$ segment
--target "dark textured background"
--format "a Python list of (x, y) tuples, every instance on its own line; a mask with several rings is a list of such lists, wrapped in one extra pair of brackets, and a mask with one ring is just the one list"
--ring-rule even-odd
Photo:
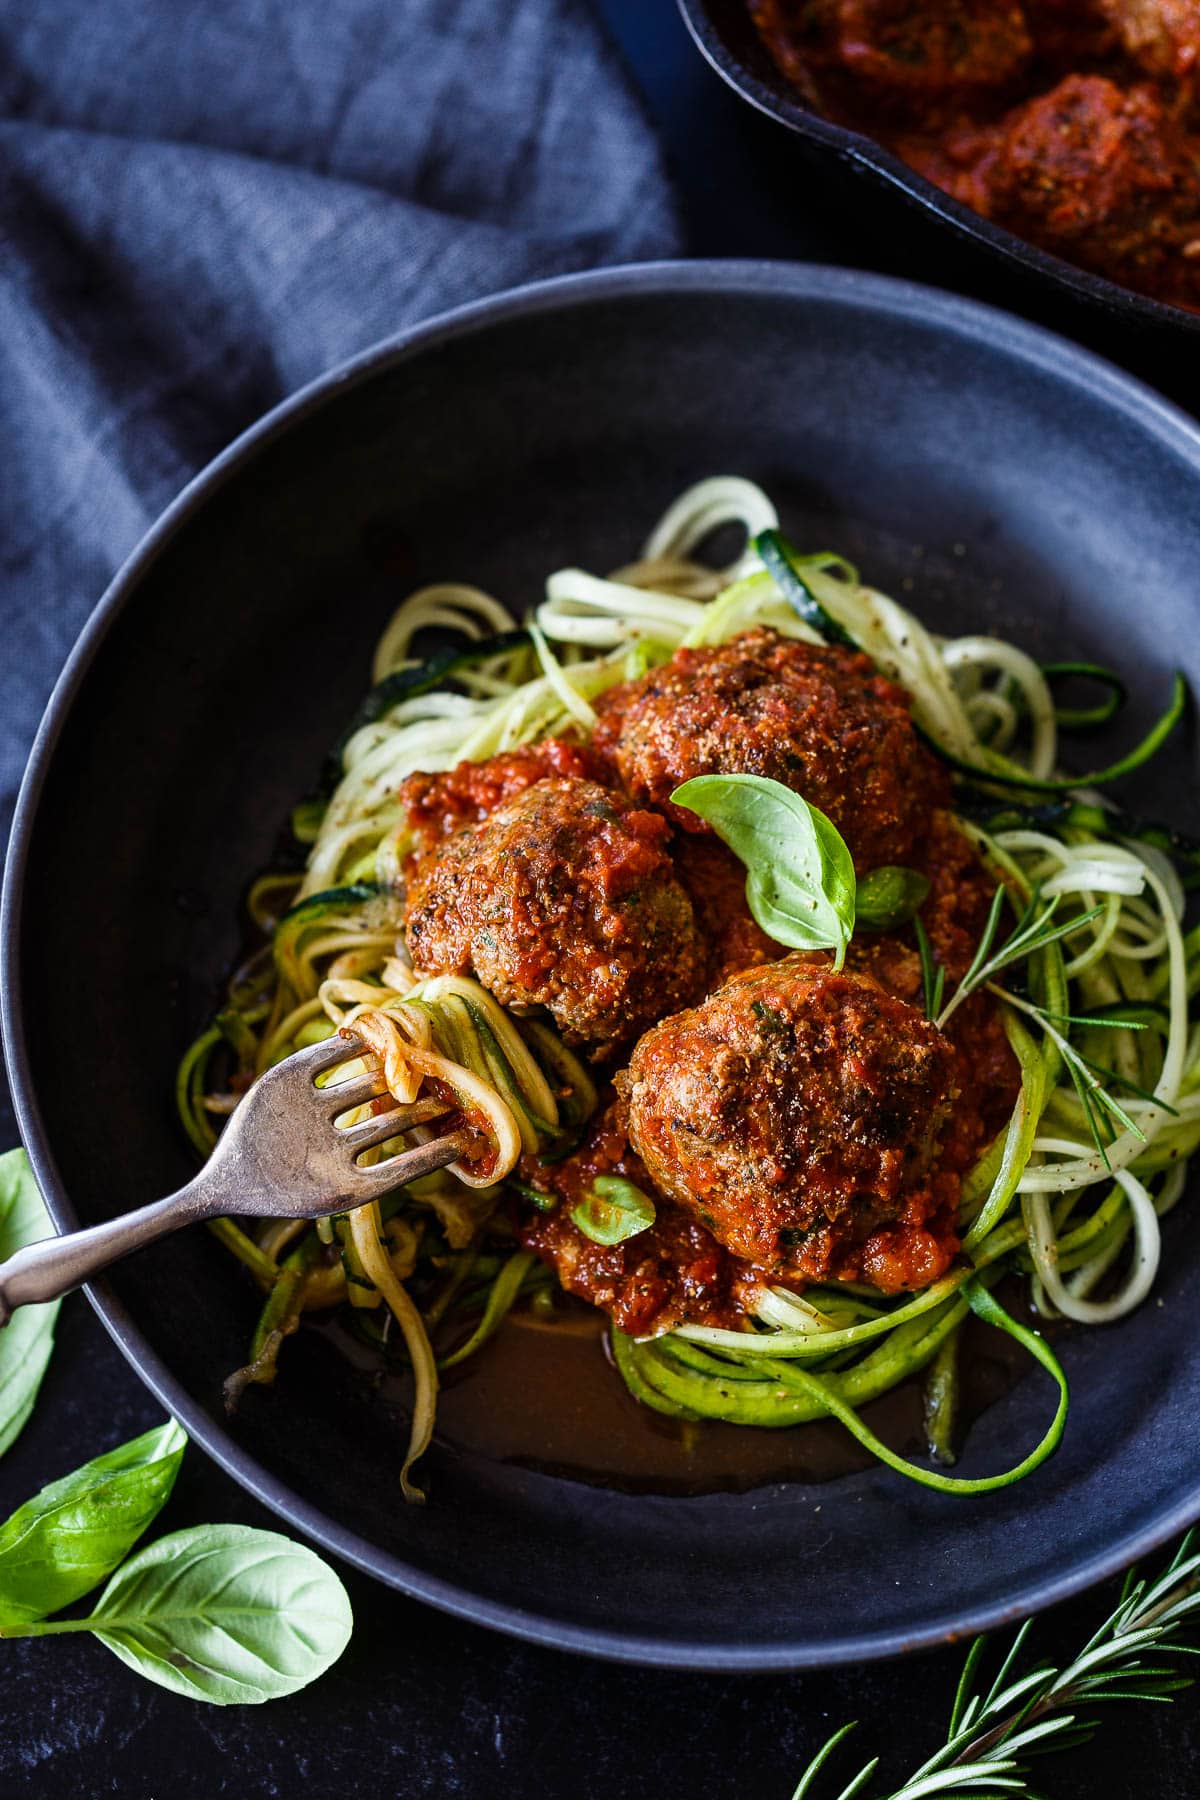
[[(342, 1662), (312, 1690), (264, 1709), (214, 1709), (183, 1702), (139, 1680), (85, 1637), (5, 1645), (0, 1686), (0, 1794), (164, 1800), (165, 1796), (380, 1796), (605, 1795), (608, 1800), (756, 1797), (787, 1800), (810, 1753), (834, 1725), (856, 1717), (863, 1754), (883, 1752), (880, 1785), (909, 1771), (939, 1741), (962, 1657), (957, 1651), (804, 1677), (694, 1677), (604, 1666), (530, 1648), (445, 1619), (344, 1571), (356, 1614), (355, 1636)], [(883, 268), (1005, 299), (992, 271), (931, 252), (914, 226), (864, 240), (850, 215), (837, 212), (774, 126), (747, 113), (699, 62), (666, 0), (601, 0), (665, 137), (682, 195), (688, 250), (696, 254), (798, 256)], [(57, 1348), (35, 1418), (0, 1469), (0, 1515), (65, 1468), (156, 1422), (160, 1415), (80, 1297), (64, 1305)], [(1062, 1800), (1192, 1797), (1200, 1788), (1200, 1709), (1187, 1695), (1172, 1707), (1115, 1710), (1093, 1746), (1047, 1766), (1040, 1786)], [(193, 1451), (160, 1526), (165, 1530), (204, 1520), (274, 1521)], [(1048, 1615), (1036, 1628), (1040, 1650), (1063, 1656), (1086, 1637), (1113, 1597), (1098, 1592)], [(16, 1141), (10, 1110), (0, 1096), (0, 1145)]]

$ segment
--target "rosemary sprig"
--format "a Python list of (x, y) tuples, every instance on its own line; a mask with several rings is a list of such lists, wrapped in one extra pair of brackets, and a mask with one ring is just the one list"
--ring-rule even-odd
[(1144, 1029), (1144, 1024), (1119, 1017), (1060, 1015), (1014, 995), (996, 982), (997, 974), (1089, 924), (1103, 909), (1100, 905), (1060, 923), (1055, 920), (1060, 895), (1043, 904), (1040, 886), (1035, 886), (1009, 938), (997, 949), (993, 949), (1007, 891), (997, 886), (986, 922), (970, 964), (949, 1002), (940, 1006), (944, 971), (939, 967), (934, 980), (932, 952), (918, 918), (916, 922), (927, 1012), (942, 1030), (962, 1001), (981, 987), (1035, 1019), (1043, 1032), (1055, 1043), (1073, 1085), (1097, 1153), (1110, 1168), (1108, 1149), (1121, 1127), (1144, 1141), (1144, 1133), (1098, 1078), (1102, 1076), (1144, 1098), (1154, 1099), (1123, 1077), (1081, 1055), (1057, 1025)]
[[(1165, 1571), (1152, 1583), (1129, 1571), (1117, 1607), (1068, 1665), (1060, 1668), (1043, 1660), (1021, 1675), (1014, 1673), (1033, 1622), (1022, 1625), (987, 1692), (975, 1684), (988, 1640), (979, 1637), (969, 1651), (952, 1710), (945, 1743), (898, 1788), (877, 1800), (929, 1800), (933, 1796), (973, 1796), (975, 1800), (1006, 1800), (1007, 1796), (1033, 1797), (1026, 1780), (1032, 1757), (1075, 1747), (1091, 1738), (1098, 1722), (1080, 1712), (1112, 1700), (1168, 1701), (1192, 1681), (1163, 1658), (1200, 1654), (1200, 1645), (1178, 1641), (1181, 1629), (1200, 1605), (1200, 1559), (1195, 1533), (1187, 1534)], [(848, 1724), (832, 1735), (813, 1758), (793, 1795), (793, 1800), (816, 1800), (814, 1784), (820, 1771), (855, 1726)], [(874, 1757), (842, 1788), (835, 1800), (862, 1800), (880, 1759)]]
[[(1101, 1083), (1100, 1075), (1145, 1099), (1155, 1101), (1155, 1096), (1117, 1073), (1084, 1057), (1055, 1026), (1051, 1019), (1058, 1017), (990, 982), (989, 991), (1009, 1005), (1033, 1018), (1058, 1049), (1072, 1081), (1097, 1151), (1107, 1168), (1111, 1167), (1107, 1151), (1120, 1126), (1144, 1143), (1145, 1133)], [(1106, 1024), (1110, 1021), (1090, 1020), (1091, 1024)], [(1122, 1021), (1111, 1021), (1116, 1028), (1121, 1028)]]
[(935, 958), (925, 927), (918, 914), (912, 919), (921, 965), (925, 1014), (931, 1020), (936, 1020), (941, 1011), (945, 980), (945, 969)]
[(1056, 925), (1054, 919), (1060, 896), (1055, 896), (1043, 906), (1040, 887), (1036, 885), (1013, 931), (997, 951), (992, 951), (1007, 893), (1003, 887), (998, 887), (993, 897), (989, 915), (971, 963), (951, 998), (935, 1019), (938, 1028), (943, 1029), (955, 1010), (971, 993), (993, 981), (1002, 970), (1082, 928), (1104, 909), (1098, 906)]

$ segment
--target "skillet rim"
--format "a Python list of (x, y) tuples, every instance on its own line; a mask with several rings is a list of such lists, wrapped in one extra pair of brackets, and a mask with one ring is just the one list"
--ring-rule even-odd
[[(1061, 293), (1064, 289), (1087, 306), (1128, 328), (1131, 322), (1160, 334), (1174, 330), (1194, 338), (1200, 331), (1200, 314), (1151, 297), (1064, 259), (984, 217), (933, 184), (872, 137), (826, 119), (803, 105), (781, 74), (757, 72), (731, 45), (715, 16), (711, 0), (675, 0), (692, 41), (711, 68), (749, 105), (844, 163), (865, 172), (949, 228)], [(725, 4), (745, 4), (745, 0), (724, 0)]]

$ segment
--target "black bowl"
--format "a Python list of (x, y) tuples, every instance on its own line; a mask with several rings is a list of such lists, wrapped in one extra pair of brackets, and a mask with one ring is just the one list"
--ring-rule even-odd
[[(124, 568), (92, 618), (52, 699), (22, 792), (7, 875), (3, 932), (4, 1031), (24, 1136), (59, 1228), (96, 1220), (170, 1190), (191, 1171), (169, 1104), (173, 1067), (237, 951), (239, 895), (362, 689), (371, 644), (400, 584), (453, 574), (527, 603), (546, 571), (568, 560), (601, 569), (625, 558), (675, 491), (707, 471), (738, 470), (765, 483), (801, 542), (839, 548), (941, 625), (1006, 631), (1039, 654), (1096, 658), (1135, 675), (1134, 731), (1161, 703), (1176, 662), (1199, 680), (1200, 437), (1180, 416), (1086, 353), (999, 314), (916, 287), (809, 267), (722, 264), (650, 266), (555, 282), (471, 307), (374, 350), (276, 410), (188, 488)], [(1073, 1335), (1063, 1351), (1075, 1398), (1063, 1449), (1020, 1487), (967, 1501), (931, 1494), (878, 1467), (824, 1486), (797, 1484), (682, 1499), (614, 1492), (438, 1447), (429, 1459), (433, 1501), (422, 1511), (398, 1503), (399, 1425), (320, 1339), (300, 1340), (274, 1394), (256, 1393), (232, 1424), (221, 1413), (221, 1378), (242, 1360), (255, 1305), (219, 1247), (201, 1232), (174, 1239), (120, 1268), (92, 1296), (111, 1333), (149, 1385), (232, 1475), (300, 1530), (396, 1587), (464, 1616), (555, 1645), (663, 1665), (742, 1668), (801, 1666), (892, 1653), (1027, 1613), (1108, 1573), (1200, 1515), (1200, 1257), (1186, 1206), (1171, 1221), (1158, 1300), (1116, 1327)], [(1011, 1464), (1041, 1433), (1049, 1401), (1043, 1377), (1031, 1375), (976, 1422), (961, 1467), (967, 1475)], [(1188, 758), (1177, 743), (1142, 805), (1186, 812)]]
[(1055, 309), (1074, 330), (1078, 322), (1123, 362), (1135, 363), (1157, 382), (1175, 392), (1174, 382), (1187, 380), (1187, 371), (1176, 367), (1172, 357), (1194, 357), (1200, 337), (1200, 315), (1151, 299), (1104, 277), (1075, 266), (986, 219), (932, 184), (881, 144), (810, 111), (770, 57), (750, 17), (747, 0), (678, 0), (679, 9), (694, 41), (711, 65), (743, 99), (794, 132), (807, 151), (816, 183), (845, 172), (856, 189), (849, 203), (855, 206), (866, 240), (879, 214), (891, 215), (915, 208), (979, 251), (995, 270), (1003, 264), (1014, 304), (1040, 294), (1060, 302)]

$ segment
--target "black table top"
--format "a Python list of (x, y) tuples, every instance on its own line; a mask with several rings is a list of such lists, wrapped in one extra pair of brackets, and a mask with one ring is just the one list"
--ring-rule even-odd
[[(603, 1794), (607, 1800), (742, 1796), (787, 1800), (811, 1753), (837, 1724), (857, 1718), (862, 1754), (882, 1753), (878, 1792), (908, 1773), (940, 1742), (962, 1659), (958, 1650), (807, 1676), (692, 1676), (603, 1665), (509, 1641), (410, 1603), (345, 1570), (357, 1622), (351, 1646), (334, 1670), (306, 1692), (263, 1709), (205, 1707), (176, 1698), (135, 1677), (90, 1638), (72, 1636), (6, 1644), (0, 1686), (0, 1794), (37, 1797), (119, 1795), (128, 1800), (192, 1795), (321, 1799), (367, 1793), (417, 1797)], [(669, 145), (694, 255), (801, 257), (880, 268), (1000, 298), (992, 271), (961, 267), (953, 256), (915, 268), (908, 234), (864, 244), (851, 218), (826, 212), (790, 156), (783, 132), (741, 105), (695, 54), (669, 0), (601, 0)], [(82, 1297), (63, 1305), (58, 1344), (33, 1421), (0, 1466), (0, 1517), (67, 1468), (158, 1422), (162, 1412), (117, 1352)], [(1047, 1765), (1041, 1785), (1063, 1800), (1183, 1799), (1196, 1793), (1200, 1745), (1200, 1704), (1186, 1694), (1172, 1706), (1114, 1709), (1092, 1745)], [(229, 1520), (274, 1527), (274, 1519), (193, 1449), (158, 1529)], [(1067, 1658), (1104, 1616), (1114, 1596), (1104, 1590), (1057, 1609), (1035, 1628), (1040, 1653)], [(0, 1148), (17, 1140), (11, 1112), (0, 1092)]]

